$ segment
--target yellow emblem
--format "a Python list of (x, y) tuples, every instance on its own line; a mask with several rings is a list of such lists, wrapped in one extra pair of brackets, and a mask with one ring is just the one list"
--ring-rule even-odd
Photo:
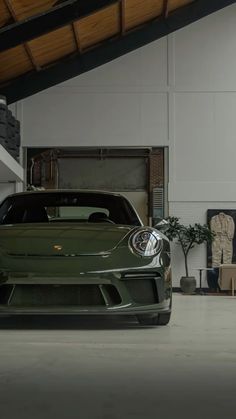
[(54, 250), (61, 251), (62, 250), (62, 246), (60, 245), (55, 245), (53, 246)]

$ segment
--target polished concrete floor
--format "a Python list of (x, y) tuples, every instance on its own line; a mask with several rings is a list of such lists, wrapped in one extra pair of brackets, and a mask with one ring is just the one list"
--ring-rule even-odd
[(165, 327), (139, 327), (134, 318), (111, 319), (75, 318), (44, 318), (29, 319), (21, 318), (1, 320), (0, 325), (0, 419), (103, 419), (206, 418), (235, 418), (236, 414), (236, 298), (221, 296), (186, 296), (174, 294), (173, 315), (170, 325)]

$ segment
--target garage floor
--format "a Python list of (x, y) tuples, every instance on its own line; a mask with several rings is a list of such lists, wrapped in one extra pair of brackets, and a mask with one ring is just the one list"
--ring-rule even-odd
[(174, 311), (170, 326), (157, 328), (139, 327), (134, 319), (101, 319), (83, 318), (79, 321), (75, 319), (46, 318), (36, 319), (14, 319), (0, 320), (0, 419), (49, 419), (72, 419), (169, 418), (236, 418), (236, 298), (219, 296), (192, 296), (174, 295)]

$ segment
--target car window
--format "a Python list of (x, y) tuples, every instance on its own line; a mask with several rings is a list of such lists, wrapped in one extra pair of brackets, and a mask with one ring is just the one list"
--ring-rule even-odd
[(132, 206), (126, 198), (116, 195), (93, 192), (65, 192), (39, 193), (34, 193), (13, 195), (7, 198), (0, 206), (0, 224), (32, 223), (61, 222), (65, 221), (86, 222), (112, 222), (116, 224), (133, 225), (141, 225), (140, 221)]
[(95, 212), (104, 213), (109, 219), (109, 212), (106, 208), (92, 207), (84, 207), (80, 206), (74, 207), (67, 206), (69, 207), (46, 207), (46, 210), (50, 220), (53, 220), (54, 218), (63, 220), (64, 219), (76, 219), (85, 220), (87, 221), (91, 215)]
[(8, 200), (7, 200), (3, 201), (3, 202), (0, 207), (0, 223), (3, 223), (4, 219), (4, 218), (9, 210), (10, 208)]

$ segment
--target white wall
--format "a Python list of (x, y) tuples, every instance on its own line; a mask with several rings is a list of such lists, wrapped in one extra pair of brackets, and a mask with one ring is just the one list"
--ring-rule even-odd
[[(233, 5), (194, 24), (174, 34), (173, 48), (174, 86), (171, 104), (172, 115), (171, 122), (172, 130), (170, 162), (170, 181), (169, 190), (170, 210), (171, 214), (181, 217), (185, 223), (206, 222), (206, 209), (229, 208), (236, 209), (236, 177), (235, 173), (236, 153), (236, 37), (236, 6)], [(206, 265), (206, 248), (202, 246), (193, 250), (190, 259), (192, 274), (198, 274), (194, 269)], [(176, 283), (183, 272), (183, 266), (179, 262), (179, 249), (173, 253), (174, 273)]]
[(168, 141), (167, 84), (167, 39), (163, 39), (159, 42), (148, 46), (97, 69), (34, 96), (24, 101), (23, 111), (24, 117), (24, 126), (23, 137), (24, 145), (40, 145), (45, 146), (52, 145), (61, 146), (65, 145), (72, 146), (107, 146), (111, 145), (128, 146), (143, 146), (143, 144), (159, 144), (166, 145)]
[(7, 196), (16, 192), (15, 188), (15, 184), (9, 183), (0, 183), (0, 202)]
[[(23, 144), (27, 146), (169, 146), (170, 153), (169, 184), (169, 192), (170, 214), (181, 217), (184, 223), (206, 222), (206, 212), (208, 208), (236, 208), (236, 76), (236, 5), (232, 5), (163, 39), (142, 48), (88, 73), (36, 95), (23, 102)], [(190, 262), (192, 274), (196, 274), (194, 268), (206, 266), (206, 249), (202, 247), (192, 251)], [(178, 286), (183, 267), (179, 261), (178, 252), (174, 252), (174, 284)]]

